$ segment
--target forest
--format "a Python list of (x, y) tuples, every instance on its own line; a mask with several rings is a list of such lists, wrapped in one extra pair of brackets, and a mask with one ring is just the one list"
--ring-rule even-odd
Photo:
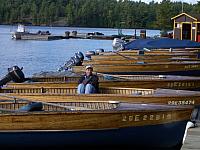
[[(59, 26), (82, 27), (87, 27), (110, 28), (133, 28), (159, 29), (161, 30), (172, 29), (172, 24), (171, 17), (175, 16), (182, 12), (182, 2), (173, 2), (169, 0), (163, 0), (159, 3), (152, 1), (148, 4), (141, 1), (137, 2), (130, 0), (0, 0), (0, 24), (14, 24), (21, 23), (42, 26)], [(196, 4), (183, 3), (183, 12), (193, 15), (200, 14), (200, 1)]]

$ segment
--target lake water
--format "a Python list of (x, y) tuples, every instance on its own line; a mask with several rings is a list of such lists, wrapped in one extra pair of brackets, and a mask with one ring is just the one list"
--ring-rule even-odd
[[(112, 40), (100, 40), (78, 39), (70, 39), (47, 41), (21, 40), (12, 40), (10, 32), (15, 30), (17, 26), (8, 26), (0, 25), (0, 54), (1, 58), (0, 63), (0, 78), (7, 74), (7, 68), (17, 65), (24, 68), (23, 71), (26, 77), (30, 77), (34, 73), (38, 73), (42, 71), (55, 71), (74, 55), (74, 53), (80, 51), (84, 53), (89, 50), (93, 50), (101, 48), (105, 50), (112, 50)], [(31, 32), (36, 32), (40, 30), (43, 31), (50, 31), (54, 35), (64, 35), (65, 31), (76, 31), (81, 33), (96, 32), (100, 32), (106, 35), (118, 34), (118, 29), (100, 28), (88, 28), (54, 27), (37, 27), (39, 26), (34, 27), (32, 26), (27, 28)], [(158, 30), (147, 30), (147, 36), (152, 36), (159, 35), (160, 31)], [(134, 34), (134, 29), (123, 29), (122, 32), (124, 34), (130, 34), (128, 35)], [(137, 30), (137, 34), (138, 36), (141, 30)]]

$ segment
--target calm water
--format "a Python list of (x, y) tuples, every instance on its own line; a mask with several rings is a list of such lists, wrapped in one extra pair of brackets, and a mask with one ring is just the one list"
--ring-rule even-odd
[[(112, 50), (112, 40), (97, 40), (75, 39), (71, 39), (48, 41), (18, 40), (19, 41), (13, 40), (12, 41), (10, 32), (15, 30), (17, 28), (13, 26), (6, 26), (0, 25), (0, 54), (1, 58), (0, 63), (0, 78), (7, 74), (7, 68), (12, 66), (17, 65), (24, 68), (23, 71), (26, 77), (30, 76), (34, 73), (38, 73), (42, 71), (57, 71), (57, 69), (65, 63), (65, 61), (71, 59), (69, 58), (75, 54), (73, 53), (80, 51), (84, 53), (89, 50), (94, 50), (99, 48), (103, 48), (105, 50)], [(118, 34), (118, 29), (98, 28), (80, 28), (58, 27), (28, 27), (30, 32), (37, 32), (38, 30), (45, 31), (50, 31), (54, 35), (64, 35), (64, 31), (77, 31), (81, 33), (94, 32), (100, 32), (106, 34), (104, 35), (109, 35)], [(158, 30), (147, 30), (147, 36), (151, 36), (158, 35), (160, 31)], [(134, 34), (134, 29), (123, 29), (123, 34)], [(139, 35), (139, 30), (137, 30), (137, 34)]]

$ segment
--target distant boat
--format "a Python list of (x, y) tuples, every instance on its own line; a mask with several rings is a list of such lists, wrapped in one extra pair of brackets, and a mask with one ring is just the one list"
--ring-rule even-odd
[(17, 30), (16, 31), (11, 33), (12, 37), (12, 39), (20, 40), (21, 39), (27, 40), (28, 39), (37, 39), (41, 40), (39, 39), (44, 39), (44, 36), (48, 36), (52, 34), (48, 31), (39, 31), (36, 33), (32, 33), (26, 30), (25, 26), (22, 24), (18, 24)]
[(12, 148), (43, 148), (47, 147), (54, 148), (64, 147), (62, 148), (89, 147), (94, 147), (98, 146), (103, 148), (111, 146), (116, 147), (120, 146), (127, 147), (154, 149), (180, 149), (183, 143), (183, 138), (186, 134), (186, 125), (190, 118), (192, 107), (181, 107), (164, 105), (144, 104), (140, 104), (122, 103), (113, 101), (107, 102), (69, 102), (59, 103), (33, 102), (25, 100), (16, 100), (7, 100), (0, 103), (0, 143), (1, 147)]

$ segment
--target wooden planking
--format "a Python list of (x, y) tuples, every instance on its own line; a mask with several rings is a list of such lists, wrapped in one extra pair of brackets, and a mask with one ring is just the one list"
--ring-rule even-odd
[(45, 93), (46, 94), (38, 93), (6, 93), (6, 95), (9, 95), (14, 96), (18, 98), (23, 98), (31, 100), (38, 100), (48, 102), (76, 102), (89, 101), (87, 102), (94, 101), (120, 101), (124, 102), (143, 103), (155, 103), (160, 104), (179, 105), (199, 105), (200, 103), (200, 95), (198, 94), (187, 94), (183, 95), (171, 94), (167, 94), (147, 95), (141, 96), (143, 95), (130, 95), (110, 94), (87, 94), (77, 95), (63, 94), (53, 93), (49, 94)]
[(200, 61), (200, 59), (192, 58), (184, 59), (180, 57), (181, 58), (177, 57), (176, 58), (160, 59), (135, 59), (129, 60), (131, 59), (115, 60), (97, 60), (99, 59), (95, 60), (87, 60), (83, 61), (83, 65), (91, 65), (89, 64), (98, 65), (110, 65), (114, 64), (118, 65), (129, 64), (137, 64), (148, 63), (163, 62), (176, 62), (187, 61), (185, 60), (190, 61)]
[[(1, 89), (0, 90), (1, 93), (61, 93), (72, 94), (76, 94), (77, 92), (77, 88), (75, 87), (35, 87), (31, 86), (25, 87), (18, 86), (20, 87), (14, 86), (16, 87), (5, 87)], [(126, 88), (110, 87), (100, 88), (99, 91), (100, 93), (109, 94), (141, 94), (139, 95), (153, 94), (154, 92), (154, 90), (153, 89), (149, 89), (131, 88)]]
[[(78, 130), (91, 129), (89, 130), (96, 129), (113, 129), (124, 127), (132, 127), (137, 126), (152, 125), (161, 124), (179, 121), (185, 120), (189, 120), (192, 109), (190, 108), (177, 108), (163, 107), (155, 106), (160, 109), (148, 109), (153, 106), (146, 106), (140, 109), (136, 105), (128, 110), (119, 109), (121, 110), (99, 111), (83, 111), (61, 112), (41, 112), (43, 111), (35, 112), (24, 112), (20, 113), (20, 112), (16, 113), (0, 114), (0, 130), (59, 130)], [(137, 120), (126, 120), (129, 115), (133, 116), (137, 116)], [(143, 119), (142, 120), (143, 116), (149, 116), (152, 115), (160, 117), (149, 119), (151, 118)]]
[(149, 56), (149, 55), (154, 57), (155, 56), (169, 55), (170, 56), (196, 56), (197, 54), (197, 52), (196, 51), (192, 52), (180, 51), (175, 52), (177, 51), (168, 52), (170, 51), (156, 51), (158, 52), (154, 51), (144, 51), (144, 54), (139, 54), (139, 51), (134, 51), (135, 50), (131, 51), (127, 51), (111, 52), (102, 52), (98, 54), (100, 55), (94, 55), (97, 56), (114, 56), (118, 55), (131, 56), (139, 56), (143, 55), (145, 56)]
[[(118, 87), (137, 88), (153, 88), (151, 89), (159, 88), (163, 88), (182, 89), (196, 89), (200, 88), (200, 78), (198, 77), (188, 77), (182, 76), (184, 77), (166, 78), (168, 77), (165, 78), (153, 76), (152, 77), (150, 76), (120, 76), (120, 77), (117, 81), (117, 77), (113, 76), (113, 79), (115, 80), (101, 80), (100, 78), (99, 84), (100, 88), (111, 87)], [(74, 87), (74, 88), (78, 86), (78, 82), (77, 82), (71, 81), (73, 82), (41, 82), (21, 83), (9, 83), (5, 86), (7, 87), (14, 88), (29, 88), (36, 87), (34, 88), (41, 87), (39, 88), (46, 87), (67, 87), (69, 88)]]
[(135, 60), (140, 59), (169, 59), (173, 57), (191, 58), (197, 58), (197, 55), (195, 54), (176, 54), (162, 55), (156, 54), (158, 55), (111, 55), (107, 56), (103, 55), (92, 55), (91, 58), (93, 60), (120, 60), (135, 59)]
[[(182, 53), (198, 53), (200, 50), (200, 49), (196, 49), (192, 48), (194, 49), (152, 49), (149, 51), (144, 51), (144, 53), (148, 55), (151, 54), (167, 54)], [(132, 54), (138, 54), (138, 51), (140, 50), (125, 50), (121, 51), (118, 51), (118, 53), (123, 54), (127, 54), (125, 55)], [(100, 52), (99, 55), (111, 55), (115, 53), (116, 52)]]
[[(94, 72), (142, 72), (149, 71), (153, 72), (158, 71), (166, 72), (171, 71), (183, 71), (196, 70), (200, 70), (200, 63), (198, 62), (173, 62), (169, 63), (162, 63), (156, 64), (158, 63), (140, 64), (136, 64), (122, 65), (116, 66), (118, 65), (94, 65)], [(73, 73), (74, 72), (83, 72), (85, 71), (85, 67), (83, 66), (72, 66)]]

